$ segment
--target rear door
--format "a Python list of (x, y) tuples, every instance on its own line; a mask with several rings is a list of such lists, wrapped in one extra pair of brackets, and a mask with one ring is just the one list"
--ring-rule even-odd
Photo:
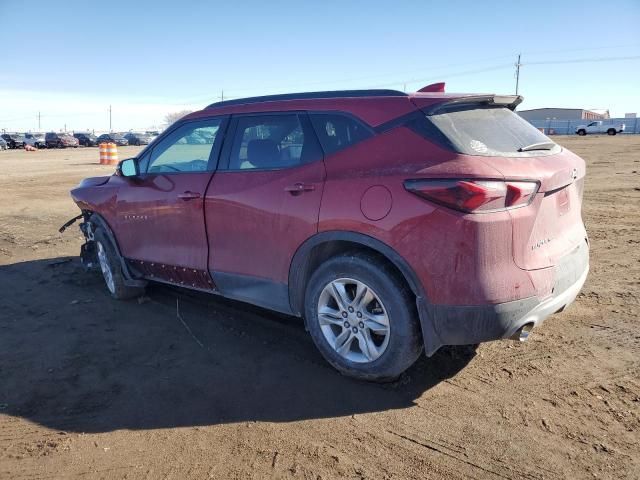
[(303, 113), (290, 112), (278, 114), (242, 115), (233, 117), (222, 156), (221, 165), (208, 190), (205, 201), (206, 222), (210, 248), (209, 268), (216, 284), (225, 295), (286, 312), (289, 307), (287, 285), (291, 260), (298, 247), (308, 238), (317, 232), (318, 216), (325, 175), (322, 152), (307, 115)]
[(141, 177), (128, 179), (127, 186), (120, 189), (117, 201), (117, 222), (116, 235), (123, 255), (134, 263), (135, 267), (147, 276), (173, 283), (202, 288), (212, 288), (207, 268), (208, 248), (204, 220), (204, 196), (215, 169), (227, 118), (217, 117), (204, 120), (185, 122), (177, 126), (140, 159)]

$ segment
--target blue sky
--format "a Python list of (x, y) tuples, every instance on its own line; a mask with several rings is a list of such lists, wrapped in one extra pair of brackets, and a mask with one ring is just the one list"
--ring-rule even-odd
[[(22, 1), (0, 0), (0, 44), (4, 45), (0, 75), (0, 128), (11, 130), (37, 130), (37, 111), (42, 111), (42, 130), (108, 128), (108, 106), (113, 104), (113, 129), (147, 128), (162, 123), (165, 114), (183, 109), (196, 109), (218, 99), (223, 89), (227, 98), (285, 92), (377, 87), (415, 90), (428, 83), (445, 80), (449, 91), (514, 93), (514, 63), (518, 53), (522, 53), (520, 92), (526, 99), (521, 108), (558, 107), (610, 108), (614, 115), (640, 111), (640, 0), (531, 2), (509, 1), (332, 1), (257, 1), (225, 2), (203, 1)], [(626, 57), (616, 61), (592, 61), (612, 57)]]

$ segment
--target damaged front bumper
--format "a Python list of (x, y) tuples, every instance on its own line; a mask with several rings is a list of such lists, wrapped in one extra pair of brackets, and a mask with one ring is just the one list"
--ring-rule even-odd
[(98, 267), (97, 262), (95, 243), (93, 240), (93, 230), (87, 214), (83, 213), (68, 221), (59, 228), (59, 233), (64, 233), (67, 228), (68, 228), (79, 220), (84, 219), (84, 222), (80, 223), (79, 227), (85, 237), (86, 241), (81, 247), (80, 255), (81, 263), (88, 269), (93, 269)]

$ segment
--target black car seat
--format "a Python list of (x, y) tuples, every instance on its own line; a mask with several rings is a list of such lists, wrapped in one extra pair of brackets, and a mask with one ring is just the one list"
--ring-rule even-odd
[(277, 144), (271, 139), (256, 139), (248, 142), (247, 147), (247, 161), (252, 164), (254, 168), (266, 168), (278, 166), (279, 162), (280, 154)]

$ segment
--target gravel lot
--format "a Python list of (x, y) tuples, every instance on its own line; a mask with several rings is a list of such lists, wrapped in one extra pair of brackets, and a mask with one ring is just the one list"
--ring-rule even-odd
[[(527, 478), (640, 478), (640, 173), (640, 136), (557, 137), (558, 141), (588, 160), (584, 215), (592, 246), (590, 278), (577, 301), (567, 312), (552, 317), (523, 344), (499, 342), (472, 347), (442, 349), (433, 359), (423, 359), (396, 383), (382, 386), (356, 382), (340, 376), (323, 362), (298, 320), (237, 303), (160, 286), (150, 288), (148, 301), (111, 301), (99, 275), (83, 271), (77, 257), (82, 239), (75, 226), (61, 236), (56, 228), (78, 213), (67, 192), (83, 177), (105, 174), (114, 168), (97, 165), (98, 149), (0, 152), (0, 478), (279, 478), (322, 479), (338, 478)], [(189, 334), (176, 315), (176, 302), (194, 337)], [(135, 147), (120, 148), (120, 159), (134, 155)]]

